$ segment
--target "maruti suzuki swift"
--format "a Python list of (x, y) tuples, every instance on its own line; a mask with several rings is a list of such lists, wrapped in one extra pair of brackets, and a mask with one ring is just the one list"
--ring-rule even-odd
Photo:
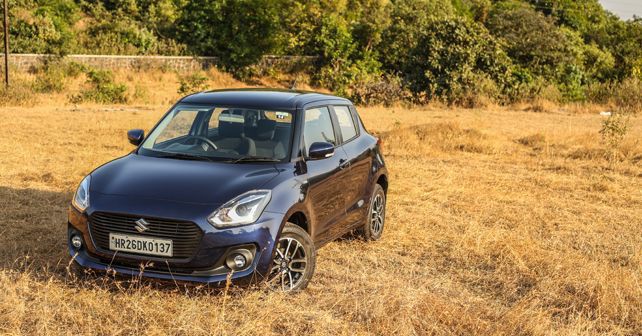
[(128, 139), (137, 148), (127, 155), (102, 165), (84, 178), (75, 192), (68, 213), (68, 248), (76, 267), (175, 281), (183, 281), (222, 285), (229, 275), (234, 285), (245, 285), (265, 281), (272, 288), (285, 291), (301, 290), (307, 286), (315, 270), (316, 250), (325, 244), (350, 232), (357, 231), (367, 240), (379, 240), (384, 230), (388, 176), (379, 140), (367, 132), (352, 103), (342, 98), (318, 93), (251, 89), (202, 92), (184, 97), (167, 112), (146, 137), (141, 129), (129, 130)]

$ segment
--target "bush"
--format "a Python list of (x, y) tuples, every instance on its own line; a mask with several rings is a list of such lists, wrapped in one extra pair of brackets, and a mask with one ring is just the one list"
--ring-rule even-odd
[(614, 91), (617, 84), (610, 82), (599, 83), (601, 82), (592, 83), (586, 86), (585, 90), (585, 94), (588, 101), (593, 103), (600, 104), (609, 104)]
[(542, 76), (548, 80), (556, 80), (559, 69), (563, 69), (570, 64), (580, 64), (581, 52), (574, 44), (581, 43), (581, 39), (557, 27), (552, 18), (545, 16), (526, 4), (519, 4), (512, 2), (499, 3), (491, 13), (487, 25), (490, 32), (505, 43), (507, 53), (515, 63), (529, 70), (536, 76)]
[(313, 77), (316, 84), (330, 89), (340, 94), (346, 95), (347, 87), (357, 78), (360, 66), (354, 66), (353, 56), (357, 47), (352, 38), (350, 29), (345, 21), (339, 15), (330, 15), (323, 18), (317, 30), (313, 40), (314, 48), (314, 52), (320, 55), (318, 62), (319, 71)]
[(588, 85), (585, 90), (587, 98), (590, 102), (601, 104), (611, 104), (621, 112), (627, 114), (635, 114), (642, 111), (642, 95), (640, 94), (642, 91), (642, 81), (637, 78), (629, 78), (619, 82), (614, 82), (596, 83)]
[(46, 59), (42, 66), (36, 69), (36, 79), (34, 85), (34, 91), (42, 93), (50, 93), (54, 92), (58, 93), (64, 91), (67, 86), (67, 78), (76, 78), (85, 71), (85, 66), (81, 64), (73, 62), (66, 62), (61, 58)]
[(630, 120), (628, 115), (624, 115), (620, 113), (615, 113), (603, 121), (601, 130), (599, 132), (610, 153), (609, 158), (611, 161), (615, 161), (619, 155), (620, 144), (626, 135), (629, 129), (629, 124)]
[(128, 98), (126, 94), (127, 90), (127, 86), (123, 84), (119, 84), (114, 82), (113, 74), (109, 71), (105, 70), (98, 70), (92, 69), (87, 72), (87, 84), (89, 85), (89, 89), (83, 90), (78, 95), (71, 97), (71, 101), (76, 103), (80, 102), (89, 101), (108, 104), (117, 103), (128, 103)]
[(38, 73), (34, 85), (34, 91), (42, 93), (50, 93), (54, 92), (58, 93), (63, 91), (66, 87), (66, 83), (64, 71), (58, 67), (47, 67), (43, 71)]
[(615, 104), (622, 113), (629, 114), (635, 114), (642, 111), (642, 80), (635, 78), (628, 78), (618, 84), (613, 95), (613, 99)]
[(487, 74), (482, 73), (472, 75), (473, 81), (477, 84), (466, 89), (457, 95), (459, 96), (458, 103), (459, 105), (466, 108), (484, 108), (497, 103), (503, 99), (502, 92), (494, 80)]
[(382, 41), (377, 48), (384, 69), (394, 73), (399, 72), (410, 51), (416, 47), (423, 32), (433, 19), (448, 17), (454, 15), (454, 9), (451, 0), (422, 1), (410, 0), (389, 1), (388, 9), (390, 13), (390, 18), (391, 24), (383, 32), (382, 37)]
[[(496, 41), (483, 26), (470, 21), (459, 19), (433, 20), (421, 37), (416, 48), (411, 51), (402, 67), (405, 79), (408, 81), (410, 89), (418, 99), (441, 100), (451, 104), (459, 104), (466, 103), (472, 95), (483, 94), (492, 99), (498, 99), (501, 92), (506, 92), (511, 84), (511, 75), (512, 63)], [(481, 80), (485, 84), (486, 92), (480, 92), (484, 86), (479, 86)]]
[(149, 54), (157, 53), (159, 41), (153, 32), (123, 17), (121, 20), (105, 21), (98, 21), (91, 25), (87, 31), (86, 41), (83, 42), (86, 48), (100, 54), (120, 54), (124, 55)]
[(404, 89), (400, 78), (392, 75), (386, 75), (382, 76), (374, 77), (367, 80), (358, 81), (352, 84), (350, 90), (350, 97), (355, 104), (372, 105), (382, 104), (386, 106), (390, 106), (396, 102), (407, 99), (409, 95)]
[(207, 77), (203, 74), (199, 72), (183, 76), (179, 76), (179, 83), (180, 85), (178, 91), (179, 94), (184, 95), (205, 90), (207, 86)]

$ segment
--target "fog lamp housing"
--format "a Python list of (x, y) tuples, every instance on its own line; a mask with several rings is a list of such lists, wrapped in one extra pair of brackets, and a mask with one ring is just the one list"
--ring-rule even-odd
[(82, 247), (83, 243), (82, 238), (78, 235), (74, 234), (71, 238), (71, 245), (76, 249), (78, 249)]
[(247, 249), (241, 248), (243, 249), (236, 249), (230, 252), (227, 256), (225, 262), (226, 266), (230, 269), (234, 271), (238, 271), (243, 270), (249, 267), (253, 260), (253, 254)]

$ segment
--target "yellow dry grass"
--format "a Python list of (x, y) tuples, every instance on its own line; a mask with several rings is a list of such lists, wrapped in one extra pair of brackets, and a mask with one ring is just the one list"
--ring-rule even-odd
[(315, 277), (306, 291), (290, 296), (258, 289), (221, 291), (100, 277), (79, 280), (66, 277), (66, 208), (78, 181), (93, 168), (130, 150), (124, 131), (138, 127), (149, 129), (172, 101), (176, 89), (157, 84), (149, 87), (151, 105), (113, 106), (70, 106), (53, 99), (31, 107), (0, 107), (0, 215), (0, 332), (4, 334), (194, 334), (198, 335), (307, 334), (331, 335), (520, 334), (639, 334), (642, 329), (642, 138), (642, 118), (632, 118), (632, 126), (614, 162), (598, 136), (602, 118), (594, 114), (536, 113), (504, 109), (470, 110), (423, 108), (360, 108), (360, 112), (368, 129), (384, 138), (384, 148), (391, 175), (387, 221), (383, 240), (369, 244), (351, 237), (330, 244), (320, 250)]

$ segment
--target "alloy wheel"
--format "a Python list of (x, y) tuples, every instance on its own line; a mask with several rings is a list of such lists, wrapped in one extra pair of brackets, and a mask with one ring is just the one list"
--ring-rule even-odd
[(381, 193), (377, 193), (372, 201), (370, 221), (370, 225), (371, 233), (375, 236), (379, 236), (383, 229), (385, 214), (385, 201), (384, 197)]
[(271, 270), (269, 283), (271, 287), (285, 291), (290, 291), (298, 288), (301, 283), (305, 278), (308, 264), (308, 256), (302, 243), (292, 237), (282, 237), (278, 242)]

